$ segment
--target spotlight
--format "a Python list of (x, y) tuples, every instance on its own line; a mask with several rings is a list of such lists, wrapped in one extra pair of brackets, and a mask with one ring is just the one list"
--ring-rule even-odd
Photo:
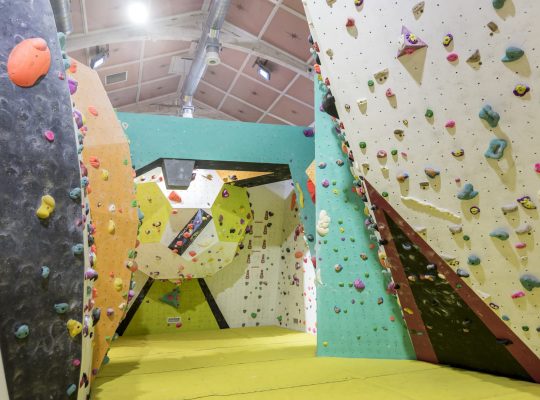
[(267, 65), (268, 61), (257, 58), (254, 64), (254, 67), (256, 64), (258, 74), (264, 79), (268, 81), (270, 80), (271, 76), (271, 71), (268, 67)]
[(134, 2), (128, 5), (128, 14), (131, 21), (136, 24), (144, 24), (148, 19), (148, 10), (146, 4), (139, 2)]
[(103, 65), (109, 55), (109, 46), (107, 45), (105, 46), (97, 46), (94, 51), (94, 55), (91, 59), (90, 62), (90, 66), (92, 69), (96, 69), (102, 65)]

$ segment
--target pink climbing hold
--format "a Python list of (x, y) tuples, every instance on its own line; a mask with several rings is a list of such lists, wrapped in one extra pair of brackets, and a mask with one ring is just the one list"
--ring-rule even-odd
[(523, 249), (526, 248), (527, 244), (523, 242), (519, 242), (515, 244), (515, 248), (519, 249)]
[(75, 367), (79, 367), (81, 365), (81, 361), (78, 359), (73, 359), (72, 361), (72, 365)]
[(454, 120), (450, 120), (446, 122), (445, 127), (448, 128), (454, 128), (456, 124)]
[(44, 135), (45, 139), (49, 142), (53, 142), (55, 138), (54, 132), (53, 132), (49, 130), (47, 131), (45, 131), (43, 135)]
[(391, 88), (388, 88), (385, 93), (386, 95), (386, 97), (391, 98), (389, 97), (394, 97), (395, 95)]
[(451, 53), (447, 56), (447, 60), (450, 62), (453, 62), (457, 60), (458, 58), (458, 54), (456, 53)]
[(515, 299), (520, 298), (525, 296), (525, 293), (522, 291), (518, 291), (516, 292), (511, 295), (512, 299)]
[(535, 165), (535, 169), (536, 173), (540, 173), (540, 163), (536, 163)]
[(377, 158), (386, 158), (387, 156), (387, 152), (384, 150), (379, 150), (377, 153)]
[(363, 281), (360, 279), (356, 279), (353, 284), (356, 290), (360, 290), (358, 291), (365, 289), (365, 285)]
[(353, 27), (355, 26), (355, 22), (354, 18), (348, 18), (346, 23), (346, 27), (349, 28)]

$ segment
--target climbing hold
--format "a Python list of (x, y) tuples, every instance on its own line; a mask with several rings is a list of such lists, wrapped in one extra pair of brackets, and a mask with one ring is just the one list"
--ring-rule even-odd
[(29, 38), (16, 45), (11, 51), (7, 63), (7, 70), (10, 80), (15, 84), (21, 87), (32, 87), (42, 76), (46, 75), (50, 67), (51, 61), (51, 55), (46, 41), (41, 38)]
[(453, 224), (448, 226), (449, 229), (452, 234), (457, 234), (462, 232), (463, 230), (463, 226), (460, 224)]
[(22, 339), (27, 338), (30, 332), (28, 325), (24, 324), (22, 325), (20, 325), (14, 333), (14, 334), (18, 339)]
[(327, 4), (331, 7), (332, 7), (332, 5), (337, 1), (335, 0), (326, 0)]
[(501, 60), (501, 61), (506, 62), (510, 62), (515, 61), (519, 59), (524, 55), (524, 51), (520, 48), (512, 46), (511, 46), (506, 49), (505, 55)]
[(69, 333), (72, 338), (76, 337), (78, 335), (82, 332), (82, 324), (75, 320), (71, 319), (67, 321), (66, 326)]
[(457, 60), (459, 57), (457, 53), (451, 52), (453, 53), (448, 54), (447, 57), (446, 57), (449, 62), (453, 62)]
[(96, 169), (100, 167), (100, 162), (98, 158), (93, 156), (90, 156), (89, 159), (89, 163), (93, 168), (97, 168)]
[(324, 179), (321, 183), (322, 186), (326, 188), (329, 187), (330, 183), (327, 179)]
[(459, 149), (461, 150), (456, 150), (451, 152), (451, 154), (455, 157), (461, 157), (463, 156), (465, 152), (464, 149)]
[(511, 296), (513, 300), (514, 299), (521, 298), (525, 296), (525, 293), (522, 291), (516, 291), (518, 292), (514, 292)]
[(464, 241), (469, 241), (470, 240), (470, 236), (466, 235), (462, 235), (464, 236), (462, 237)]
[(98, 279), (98, 272), (91, 268), (88, 268), (84, 275), (85, 279), (92, 280), (94, 281)]
[(425, 1), (422, 1), (418, 3), (412, 8), (413, 15), (417, 18), (418, 18), (423, 14), (425, 5)]
[(474, 254), (472, 254), (468, 256), (468, 264), (471, 265), (479, 265), (481, 261), (480, 257)]
[(326, 236), (329, 232), (329, 227), (331, 220), (330, 216), (329, 216), (325, 210), (321, 210), (319, 216), (319, 218), (317, 224), (317, 233), (322, 237)]
[(332, 49), (328, 49), (327, 48), (326, 53), (330, 59), (331, 61), (333, 58), (333, 56), (334, 54)]
[(517, 199), (517, 202), (522, 205), (525, 209), (529, 209), (529, 210), (537, 208), (530, 196), (524, 196), (522, 197)]
[(450, 120), (446, 122), (445, 127), (448, 128), (454, 128), (456, 124), (454, 120)]
[(467, 63), (480, 63), (481, 59), (480, 51), (477, 49), (467, 60), (466, 59)]
[(430, 108), (426, 109), (425, 116), (427, 118), (432, 118), (434, 116), (434, 112), (430, 109), (428, 109)]
[(43, 279), (47, 279), (49, 277), (50, 271), (49, 267), (45, 266), (42, 266), (41, 269), (41, 276)]
[(350, 28), (355, 26), (355, 22), (354, 18), (349, 17), (348, 19), (347, 17), (346, 26), (348, 28)]
[(506, 229), (502, 228), (497, 228), (489, 233), (489, 236), (492, 237), (496, 238), (502, 241), (504, 241), (508, 239), (509, 238), (509, 234)]
[(391, 88), (388, 88), (385, 93), (386, 97), (391, 98), (389, 97), (394, 97), (395, 95), (395, 94), (392, 90)]
[(532, 225), (531, 225), (528, 223), (522, 223), (522, 224), (518, 226), (515, 230), (516, 233), (520, 235), (526, 234), (531, 232), (532, 230)]
[(361, 149), (365, 149), (367, 146), (366, 142), (361, 142), (360, 141), (359, 146)]
[(99, 308), (94, 308), (92, 311), (92, 326), (95, 326), (99, 321), (101, 317), (101, 309)]
[(517, 249), (523, 249), (527, 247), (527, 244), (523, 242), (518, 242), (513, 246)]
[(88, 112), (92, 115), (97, 117), (98, 116), (98, 112), (95, 106), (89, 106), (88, 108)]
[(105, 181), (108, 181), (109, 177), (109, 171), (105, 169), (102, 169), (101, 174), (101, 179)]
[(73, 254), (77, 256), (78, 255), (82, 255), (84, 251), (84, 247), (83, 244), (74, 244), (71, 249)]
[(442, 43), (445, 47), (447, 47), (452, 43), (453, 39), (453, 35), (449, 33), (448, 34), (444, 36)]
[(118, 290), (118, 292), (122, 290), (124, 285), (123, 284), (123, 280), (120, 278), (118, 277), (114, 279), (113, 284), (114, 287), (117, 292)]
[(492, 0), (492, 4), (495, 9), (501, 9), (504, 5), (506, 0)]
[(374, 76), (378, 83), (382, 84), (383, 83), (388, 79), (389, 71), (388, 69), (384, 69), (380, 71), (379, 71), (374, 74)]
[(423, 40), (418, 37), (407, 28), (404, 26), (402, 26), (401, 36), (399, 40), (399, 45), (398, 50), (397, 57), (400, 57), (404, 55), (411, 54), (418, 50), (422, 48), (427, 47), (427, 45)]
[(325, 169), (327, 165), (325, 162), (320, 162), (322, 163), (319, 163), (318, 167), (321, 169)]
[(501, 206), (501, 209), (504, 214), (517, 211), (518, 208), (518, 204), (516, 203), (511, 203), (509, 204), (508, 204)]
[(478, 206), (471, 206), (469, 210), (472, 215), (476, 215), (480, 213), (481, 210), (480, 209)]
[(357, 100), (357, 104), (360, 111), (364, 111), (367, 106), (367, 100), (366, 98), (362, 98)]
[(459, 268), (456, 271), (457, 275), (461, 277), (465, 277), (465, 278), (470, 276), (469, 272), (463, 269)]
[(76, 187), (71, 190), (69, 194), (69, 197), (74, 200), (79, 200), (81, 197), (81, 192), (82, 192), (80, 187)]
[(476, 191), (471, 183), (466, 183), (463, 187), (458, 193), (457, 195), (458, 199), (463, 200), (470, 200), (474, 198), (478, 195), (478, 191)]
[(36, 212), (36, 216), (40, 219), (45, 220), (43, 219), (48, 219), (55, 209), (55, 201), (53, 197), (49, 195), (46, 195), (41, 198), (41, 204), (37, 211)]
[(400, 174), (398, 174), (396, 179), (401, 183), (405, 182), (409, 177), (409, 175), (405, 172)]
[(518, 97), (522, 97), (526, 95), (530, 90), (530, 88), (528, 85), (522, 84), (517, 84), (514, 89), (513, 92), (514, 95)]
[(382, 158), (386, 158), (387, 156), (387, 152), (384, 150), (379, 150), (377, 153), (377, 158), (382, 159)]
[(115, 232), (115, 224), (113, 220), (110, 220), (108, 221), (107, 230), (109, 234), (114, 234)]
[(67, 312), (69, 308), (69, 305), (66, 303), (58, 303), (54, 305), (55, 312), (58, 314), (63, 314)]
[(354, 286), (356, 290), (361, 291), (366, 288), (364, 282), (360, 279), (355, 279), (353, 283)]
[(500, 119), (500, 115), (498, 113), (494, 111), (490, 105), (485, 105), (481, 110), (479, 113), (479, 117), (484, 120), (488, 123), (490, 127), (494, 128), (497, 127), (498, 123)]
[(334, 306), (334, 311), (337, 315), (338, 314), (341, 312), (341, 308), (337, 306)]
[(524, 274), (520, 277), (520, 281), (523, 286), (526, 290), (531, 291), (535, 288), (540, 288), (540, 279), (537, 277), (531, 274)]
[(49, 142), (54, 142), (55, 137), (54, 132), (53, 132), (49, 130), (47, 131), (45, 131), (43, 135), (45, 139)]
[(338, 273), (342, 271), (343, 268), (342, 265), (338, 264), (337, 263), (334, 267), (335, 272), (339, 272)]
[(227, 198), (229, 197), (229, 193), (227, 189), (224, 189), (221, 194), (223, 198)]
[(535, 171), (535, 172), (540, 174), (540, 163), (535, 163), (534, 167)]
[(426, 167), (424, 170), (425, 174), (430, 178), (433, 179), (440, 175), (440, 171), (436, 169), (430, 167)]
[(78, 86), (78, 82), (75, 80), (71, 78), (68, 78), (68, 85), (70, 92), (71, 95), (73, 95), (76, 93)]
[(489, 146), (484, 155), (487, 158), (495, 159), (498, 160), (502, 158), (504, 154), (504, 151), (507, 146), (507, 142), (505, 139), (501, 139), (495, 138), (490, 141)]
[(312, 128), (307, 128), (303, 130), (303, 133), (305, 137), (313, 137), (315, 133), (315, 130)]

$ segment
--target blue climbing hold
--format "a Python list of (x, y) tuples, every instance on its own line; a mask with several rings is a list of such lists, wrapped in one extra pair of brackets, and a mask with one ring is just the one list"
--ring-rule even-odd
[(485, 105), (481, 110), (479, 113), (479, 117), (484, 120), (488, 123), (490, 127), (494, 128), (497, 127), (498, 123), (500, 119), (500, 115), (498, 113), (494, 111), (490, 105)]
[(520, 281), (522, 285), (526, 290), (531, 291), (535, 288), (540, 288), (540, 279), (537, 277), (533, 275), (529, 274), (525, 274), (520, 277)]
[(504, 154), (504, 151), (507, 146), (507, 141), (503, 139), (499, 139), (497, 138), (491, 140), (488, 148), (484, 154), (486, 158), (489, 158), (498, 160), (502, 158)]
[(67, 312), (69, 308), (69, 305), (66, 303), (58, 303), (54, 305), (55, 312), (58, 314), (63, 314)]
[(41, 269), (41, 276), (43, 279), (47, 279), (49, 277), (50, 271), (49, 267), (45, 266), (42, 266)]
[(480, 257), (479, 257), (476, 255), (472, 254), (468, 256), (468, 264), (471, 265), (479, 265), (481, 261)]
[(502, 228), (498, 228), (494, 230), (489, 234), (489, 235), (502, 241), (504, 241), (508, 239), (509, 238), (509, 234), (506, 229)]
[(505, 55), (501, 60), (504, 62), (510, 62), (515, 61), (519, 59), (524, 55), (524, 51), (520, 48), (512, 46), (511, 46), (506, 49)]
[(82, 255), (84, 251), (84, 247), (83, 244), (76, 244), (74, 245), (73, 245), (71, 249), (72, 249), (73, 254), (77, 256), (80, 255)]
[(463, 187), (461, 191), (459, 191), (457, 195), (458, 199), (463, 200), (470, 200), (474, 198), (478, 195), (478, 191), (474, 190), (474, 188), (472, 184), (468, 183), (466, 183)]
[(30, 331), (28, 325), (24, 324), (18, 327), (14, 334), (19, 339), (23, 339), (27, 337), (28, 337)]
[(77, 200), (81, 198), (81, 188), (77, 187), (77, 188), (72, 189), (69, 194), (70, 198), (74, 200)]
[(506, 0), (492, 0), (492, 4), (495, 9), (501, 9), (504, 5)]
[(459, 275), (457, 276), (464, 277), (468, 277), (470, 276), (469, 272), (461, 268), (458, 268), (456, 272)]

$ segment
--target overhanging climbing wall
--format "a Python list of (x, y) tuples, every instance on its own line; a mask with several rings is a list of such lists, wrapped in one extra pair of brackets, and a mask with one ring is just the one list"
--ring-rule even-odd
[(64, 78), (64, 67), (51, 8), (48, 0), (23, 1), (8, 0), (0, 3), (0, 24), (2, 28), (0, 39), (0, 62), (2, 66), (0, 77), (0, 244), (0, 341), (4, 369), (11, 400), (42, 399), (65, 399), (76, 393), (79, 382), (79, 367), (81, 360), (81, 344), (84, 259), (78, 248), (82, 249), (83, 235), (82, 231), (80, 199), (72, 200), (69, 195), (71, 189), (80, 187), (80, 177), (69, 90)]
[(528, 0), (501, 1), (502, 7), (495, 10), (490, 1), (480, 4), (464, 0), (426, 4), (413, 10), (417, 2), (390, 2), (382, 6), (379, 2), (369, 1), (358, 7), (351, 1), (326, 2), (305, 0), (314, 39), (320, 50), (323, 76), (327, 77), (354, 157), (357, 174), (365, 176), (390, 203), (456, 271), (460, 268), (465, 281), (536, 354), (540, 354), (540, 301), (537, 263), (540, 253), (537, 231), (539, 227), (538, 205), (539, 171), (538, 139), (533, 129), (537, 122), (538, 106), (535, 83), (539, 81), (540, 50), (533, 45), (540, 32), (536, 19), (540, 11), (540, 3)]
[(91, 300), (86, 306), (87, 311), (93, 313), (95, 326), (94, 335), (92, 370), (96, 374), (104, 358), (114, 334), (124, 314), (127, 303), (132, 270), (136, 269), (136, 263), (131, 259), (136, 241), (138, 222), (135, 199), (129, 144), (105, 91), (96, 72), (83, 65), (78, 65), (76, 69), (72, 68), (71, 78), (77, 82), (77, 90), (72, 96), (75, 109), (83, 116), (82, 120), (75, 118), (80, 124), (79, 134), (82, 139), (82, 159), (87, 173), (88, 185), (86, 189), (90, 210), (88, 222), (91, 226), (92, 245), (90, 251), (91, 266), (97, 274), (97, 280), (87, 273), (87, 278), (95, 280)]

